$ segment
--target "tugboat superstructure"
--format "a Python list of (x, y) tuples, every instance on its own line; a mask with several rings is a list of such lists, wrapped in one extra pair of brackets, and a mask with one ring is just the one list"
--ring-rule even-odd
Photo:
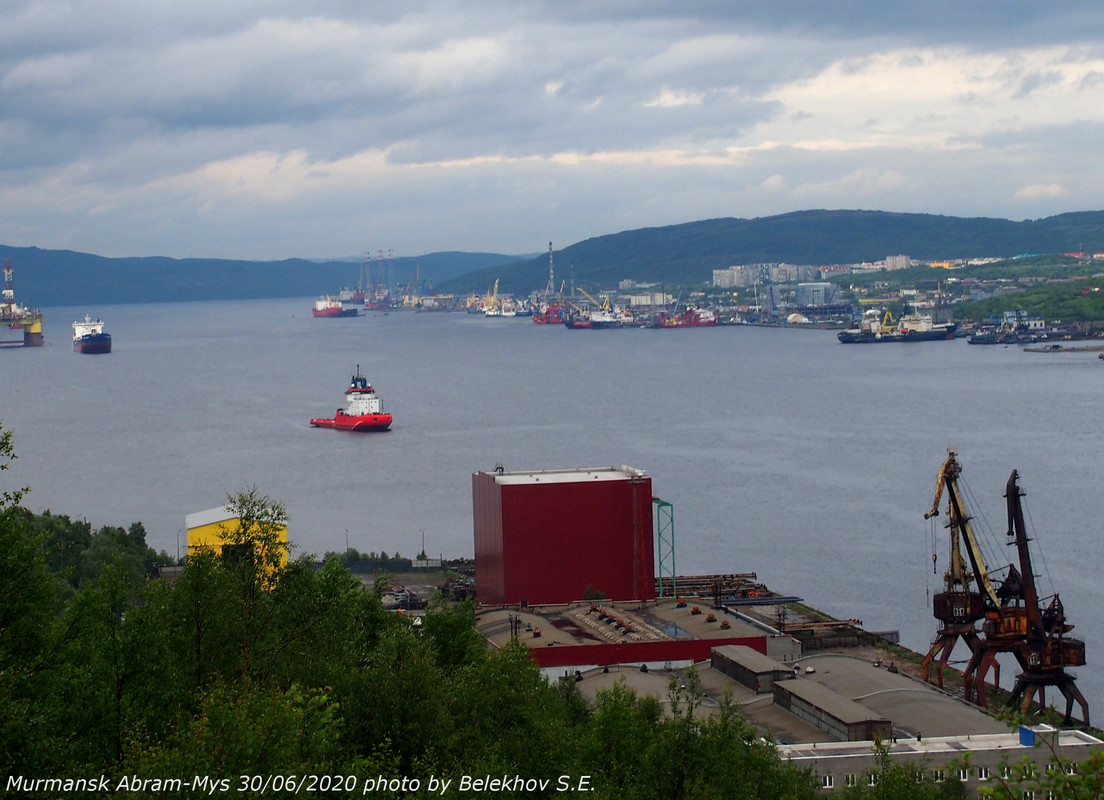
[(393, 419), (391, 414), (383, 411), (381, 400), (365, 376), (361, 375), (359, 364), (351, 379), (349, 387), (345, 390), (346, 408), (337, 410), (334, 418), (315, 418), (310, 420), (311, 426), (331, 428), (359, 432), (385, 431), (389, 429)]

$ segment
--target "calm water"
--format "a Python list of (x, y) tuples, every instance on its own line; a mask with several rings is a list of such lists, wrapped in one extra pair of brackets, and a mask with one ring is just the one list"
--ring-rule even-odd
[[(253, 486), (289, 508), (291, 537), (302, 554), (354, 548), (414, 555), (424, 542), (430, 555), (461, 556), (473, 553), (470, 475), (477, 470), (629, 465), (648, 471), (656, 495), (674, 504), (678, 573), (756, 572), (765, 583), (842, 618), (861, 618), (869, 629), (900, 629), (904, 645), (925, 651), (935, 630), (928, 600), (947, 562), (945, 531), (924, 520), (947, 447), (956, 448), (979, 512), (1003, 543), (1005, 482), (1012, 468), (1020, 470), (1030, 521), (1044, 556), (1036, 565), (1042, 594), (1058, 590), (1091, 662), (1078, 677), (1098, 719), (1104, 718), (1104, 593), (1099, 576), (1103, 546), (1097, 512), (1104, 476), (1099, 408), (1104, 367), (1094, 354), (1033, 354), (1007, 347), (970, 347), (962, 341), (880, 347), (839, 345), (831, 332), (745, 328), (579, 331), (522, 320), (398, 312), (347, 319), (315, 320), (310, 299), (45, 309), (47, 346), (0, 351), (0, 422), (14, 433), (18, 459), (2, 477), (3, 487), (31, 486), (25, 504), (105, 525), (146, 524), (152, 546), (175, 554), (186, 514), (220, 505), (230, 493)], [(360, 364), (397, 420), (387, 434), (359, 435), (309, 428), (308, 418), (333, 414), (355, 365)], [(70, 349), (70, 322), (88, 311), (103, 317), (116, 342), (111, 356), (79, 356)], [(1013, 557), (998, 543), (994, 560)], [(933, 574), (933, 536), (940, 563)]]

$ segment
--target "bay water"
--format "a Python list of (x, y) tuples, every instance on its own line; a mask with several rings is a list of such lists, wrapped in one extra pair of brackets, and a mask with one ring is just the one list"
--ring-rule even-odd
[[(0, 350), (0, 424), (12, 431), (18, 459), (0, 477), (0, 489), (29, 486), (24, 505), (87, 520), (95, 527), (143, 522), (151, 545), (172, 555), (184, 550), (185, 515), (224, 504), (230, 494), (252, 487), (287, 506), (293, 555), (357, 550), (432, 556), (472, 556), (471, 474), (500, 464), (508, 470), (630, 465), (649, 473), (654, 495), (674, 505), (677, 573), (755, 572), (773, 590), (798, 596), (835, 617), (861, 619), (868, 630), (899, 630), (903, 645), (924, 652), (937, 629), (929, 607), (949, 557), (944, 516), (924, 521), (948, 447), (957, 451), (980, 531), (992, 533), (991, 566), (1015, 560), (1005, 543), (1004, 485), (1013, 467), (1021, 475), (1041, 595), (1059, 592), (1075, 635), (1087, 641), (1089, 665), (1078, 670), (1078, 683), (1096, 715), (1104, 713), (1104, 589), (1099, 575), (1104, 553), (1099, 510), (1104, 482), (1101, 410), (1104, 364), (1095, 353), (1030, 353), (1015, 347), (971, 347), (964, 341), (880, 345), (840, 345), (832, 331), (747, 327), (574, 331), (520, 319), (399, 311), (338, 319), (313, 319), (310, 298), (44, 309), (46, 346)], [(309, 427), (310, 417), (333, 415), (358, 364), (396, 419), (389, 433), (358, 435)], [(85, 356), (71, 351), (71, 322), (87, 313), (102, 317), (115, 342), (111, 355)]]

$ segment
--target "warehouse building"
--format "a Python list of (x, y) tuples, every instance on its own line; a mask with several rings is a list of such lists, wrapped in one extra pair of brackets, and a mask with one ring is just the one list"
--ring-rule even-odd
[[(242, 545), (236, 542), (240, 528), (241, 522), (236, 512), (226, 506), (214, 508), (186, 515), (187, 553), (192, 556), (204, 551), (212, 552), (221, 557), (233, 555), (241, 555)], [(278, 549), (279, 565), (286, 565), (288, 558), (288, 538), (286, 525), (278, 525), (272, 532), (275, 545)]]
[(752, 689), (757, 693), (769, 693), (774, 691), (774, 686), (777, 681), (793, 679), (794, 675), (794, 668), (781, 663), (749, 647), (737, 645), (727, 645), (712, 648), (710, 660), (712, 668), (718, 670), (743, 685)]
[(655, 597), (655, 578), (651, 479), (641, 470), (625, 466), (618, 467), (510, 472), (500, 469), (472, 474), (476, 581), (481, 605), (565, 603), (594, 598), (622, 601), (648, 600)]

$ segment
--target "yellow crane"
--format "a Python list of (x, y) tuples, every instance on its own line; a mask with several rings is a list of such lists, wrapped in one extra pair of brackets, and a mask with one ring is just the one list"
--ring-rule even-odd
[(420, 298), (414, 293), (420, 289), (420, 266), (417, 265), (415, 275), (407, 285), (403, 300), (403, 307), (412, 307), (418, 304)]
[(603, 295), (603, 303), (597, 300), (584, 289), (580, 288), (580, 292), (593, 304), (595, 308), (610, 312), (611, 308), (608, 295)]

